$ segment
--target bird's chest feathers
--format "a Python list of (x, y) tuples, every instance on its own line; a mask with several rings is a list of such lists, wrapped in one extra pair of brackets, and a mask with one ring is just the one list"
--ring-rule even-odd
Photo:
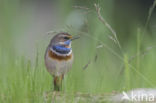
[(63, 61), (67, 61), (71, 59), (72, 59), (72, 51), (69, 49), (58, 47), (53, 47), (53, 49), (48, 51), (48, 57), (54, 60)]

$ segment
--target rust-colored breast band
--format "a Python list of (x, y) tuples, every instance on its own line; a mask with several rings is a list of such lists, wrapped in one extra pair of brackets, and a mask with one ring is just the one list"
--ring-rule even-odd
[(60, 61), (65, 60), (66, 61), (72, 58), (72, 54), (68, 56), (59, 56), (54, 53), (50, 50), (49, 50), (48, 54), (50, 58), (55, 59)]

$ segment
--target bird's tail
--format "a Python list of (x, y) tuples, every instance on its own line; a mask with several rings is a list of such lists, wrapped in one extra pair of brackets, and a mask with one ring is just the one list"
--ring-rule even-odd
[(60, 91), (62, 88), (62, 81), (64, 76), (62, 75), (60, 76), (54, 76), (54, 91)]

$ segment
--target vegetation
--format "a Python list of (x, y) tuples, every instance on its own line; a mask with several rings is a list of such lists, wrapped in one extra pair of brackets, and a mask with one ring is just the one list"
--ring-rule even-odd
[[(150, 12), (140, 12), (148, 15), (143, 18), (147, 18), (143, 24), (137, 19), (129, 19), (137, 16), (133, 15), (129, 16), (127, 20), (133, 20), (131, 21), (126, 21), (129, 28), (124, 27), (125, 24), (119, 19), (113, 19), (113, 7), (116, 3), (115, 0), (98, 0), (96, 3), (92, 0), (83, 2), (80, 0), (80, 4), (75, 0), (63, 0), (56, 3), (60, 9), (60, 14), (63, 18), (60, 20), (65, 26), (62, 27), (64, 31), (74, 34), (78, 34), (82, 38), (72, 44), (75, 59), (71, 70), (65, 77), (63, 83), (63, 89), (60, 94), (61, 99), (57, 99), (51, 96), (58, 95), (50, 91), (53, 89), (52, 78), (45, 68), (44, 61), (44, 55), (45, 49), (52, 35), (45, 34), (48, 39), (43, 39), (44, 43), (41, 41), (37, 42), (35, 55), (37, 56), (33, 60), (29, 60), (23, 55), (19, 55), (15, 47), (15, 38), (19, 37), (20, 35), (29, 24), (29, 22), (25, 21), (29, 14), (27, 14), (20, 20), (16, 18), (20, 7), (20, 0), (0, 0), (0, 63), (0, 103), (36, 103), (51, 102), (51, 99), (59, 103), (62, 102), (71, 102), (75, 103), (84, 102), (84, 101), (76, 97), (88, 97), (92, 95), (90, 98), (109, 93), (120, 92), (137, 88), (156, 88), (156, 80), (155, 75), (156, 71), (155, 66), (156, 68), (156, 47), (155, 28), (156, 23), (155, 18), (152, 18), (152, 14), (154, 16), (154, 9), (156, 4), (156, 0), (148, 7)], [(94, 101), (86, 98), (86, 102), (94, 102)], [(72, 21), (70, 17), (73, 17), (78, 23)], [(31, 10), (29, 12), (31, 16)], [(125, 13), (121, 13), (122, 16)]]

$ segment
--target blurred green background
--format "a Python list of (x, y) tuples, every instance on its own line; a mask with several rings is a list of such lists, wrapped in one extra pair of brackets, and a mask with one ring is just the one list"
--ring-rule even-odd
[[(156, 82), (155, 71), (156, 73), (156, 47), (156, 13), (155, 9), (156, 1), (152, 0), (0, 0), (0, 103), (42, 103), (46, 100), (43, 95), (46, 91), (50, 91), (53, 87), (52, 82), (52, 78), (45, 68), (44, 63), (44, 56), (45, 50), (52, 36), (58, 32), (68, 32), (73, 35), (80, 35), (82, 38), (72, 43), (75, 61), (71, 70), (65, 77), (63, 84), (63, 91), (66, 93), (75, 93), (77, 92), (99, 94), (97, 93), (110, 93), (114, 91), (119, 92), (125, 90), (130, 90), (136, 88), (155, 88)], [(101, 15), (112, 28), (116, 32), (117, 38), (115, 38), (113, 33), (99, 20), (94, 4), (97, 4), (101, 11)], [(75, 103), (75, 100), (72, 98), (65, 100), (67, 103), (71, 102)], [(118, 41), (122, 47), (119, 47)]]

